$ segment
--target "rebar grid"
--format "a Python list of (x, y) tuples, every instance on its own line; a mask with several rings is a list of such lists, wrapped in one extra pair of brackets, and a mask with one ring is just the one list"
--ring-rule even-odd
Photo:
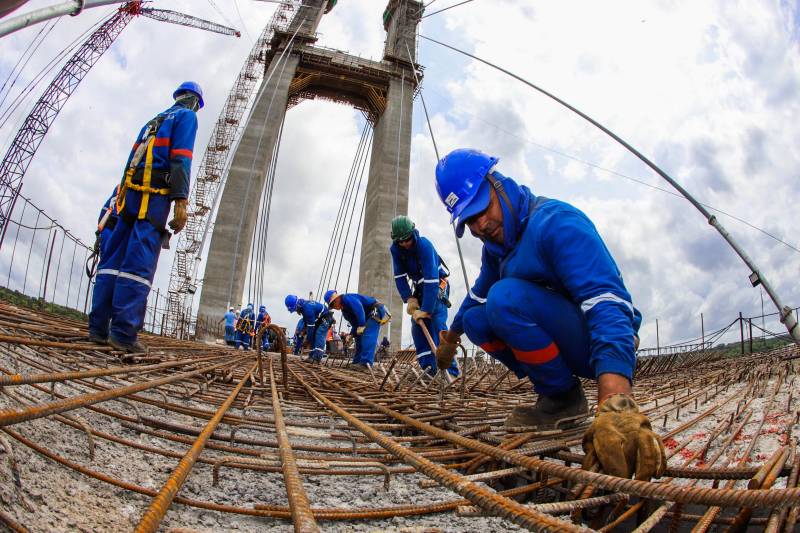
[[(87, 483), (95, 495), (94, 506), (113, 521), (127, 502), (135, 502), (128, 529), (141, 522), (148, 528), (192, 526), (194, 518), (212, 510), (220, 528), (238, 516), (254, 530), (293, 521), (296, 530), (337, 529), (339, 521), (374, 521), (435, 515), (447, 532), (475, 529), (467, 520), (483, 520), (499, 531), (506, 520), (533, 530), (707, 530), (714, 525), (730, 530), (792, 531), (800, 508), (797, 381), (798, 349), (794, 346), (735, 358), (703, 357), (702, 353), (677, 354), (649, 360), (640, 368), (634, 395), (667, 446), (670, 464), (664, 478), (650, 482), (624, 480), (581, 470), (580, 439), (589, 421), (567, 421), (557, 430), (533, 432), (503, 428), (502, 423), (515, 404), (536, 401), (530, 385), (489, 359), (461, 357), (462, 377), (448, 385), (440, 402), (441, 383), (421, 372), (407, 353), (389, 354), (367, 372), (351, 370), (346, 359), (329, 359), (319, 366), (284, 353), (236, 352), (222, 346), (143, 335), (151, 353), (125, 357), (107, 347), (87, 344), (85, 323), (0, 303), (0, 522), (15, 531), (47, 531), (40, 512), (47, 503), (81, 528), (103, 530), (104, 523), (67, 498), (41, 497), (36, 484), (51, 479), (54, 493), (64, 490), (59, 481)], [(352, 495), (333, 504), (329, 497), (330, 486)], [(593, 383), (583, 383), (591, 405), (597, 395)], [(280, 494), (258, 488), (268, 482), (281, 488)], [(412, 488), (412, 500), (392, 494)]]

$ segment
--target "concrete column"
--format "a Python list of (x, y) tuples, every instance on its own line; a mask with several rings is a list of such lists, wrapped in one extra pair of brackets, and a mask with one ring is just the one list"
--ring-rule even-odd
[[(385, 111), (374, 127), (362, 240), (359, 280), (359, 293), (373, 296), (385, 304), (392, 314), (391, 332), (392, 350), (400, 347), (403, 324), (407, 319), (401, 299), (395, 288), (389, 249), (391, 242), (390, 230), (392, 218), (399, 214), (407, 214), (409, 178), (412, 109), (413, 103), (413, 75), (409, 70), (403, 80), (394, 78), (390, 82)], [(389, 326), (385, 326), (381, 335), (388, 335)]]
[(260, 213), (259, 202), (273, 151), (286, 110), (289, 86), (294, 76), (299, 59), (289, 53), (281, 61), (277, 52), (264, 79), (270, 78), (268, 84), (262, 87), (232, 161), (217, 212), (203, 280), (198, 316), (215, 323), (229, 306), (247, 302), (241, 301), (257, 217)]

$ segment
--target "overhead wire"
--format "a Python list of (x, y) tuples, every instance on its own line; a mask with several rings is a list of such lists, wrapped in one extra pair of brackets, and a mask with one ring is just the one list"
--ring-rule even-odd
[[(0, 109), (30, 60), (38, 49), (44, 42), (49, 34), (56, 25), (60, 19), (52, 19), (43, 25), (39, 31), (29, 43), (14, 65), (0, 88), (0, 95), (6, 88), (13, 75), (14, 78), (7, 90), (0, 100)], [(16, 70), (19, 66), (19, 71)]]
[(465, 0), (461, 2), (447, 7), (428, 14), (422, 16), (421, 19), (423, 19), (437, 14), (448, 10), (474, 1), (475, 0)]
[[(611, 174), (679, 198), (685, 198), (682, 194), (647, 182), (642, 180), (599, 165), (521, 137), (498, 126), (493, 126), (521, 140), (558, 155)], [(800, 254), (800, 249), (766, 230), (744, 219), (724, 210), (702, 202), (697, 201), (698, 205), (726, 216), (755, 230)], [(469, 56), (488, 65), (498, 69), (526, 83), (526, 82), (517, 76), (477, 57), (451, 46), (420, 34), (423, 39), (431, 41), (458, 52)], [(488, 122), (474, 115), (467, 110), (462, 110), (484, 122)]]

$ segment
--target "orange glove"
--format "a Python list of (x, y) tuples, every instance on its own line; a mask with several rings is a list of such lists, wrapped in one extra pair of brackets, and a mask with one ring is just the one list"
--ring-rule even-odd
[(458, 347), (460, 344), (460, 336), (455, 336), (451, 333), (447, 331), (440, 331), (439, 338), (440, 342), (436, 352), (436, 358), (437, 368), (441, 370), (449, 368), (453, 361)]
[(413, 315), (415, 311), (419, 310), (420, 306), (419, 307), (419, 302), (416, 298), (412, 297), (407, 300), (407, 307), (406, 312), (410, 315), (414, 316)]

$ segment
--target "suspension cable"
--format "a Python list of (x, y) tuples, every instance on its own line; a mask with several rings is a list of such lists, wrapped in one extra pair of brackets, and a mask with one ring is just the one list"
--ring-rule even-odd
[(675, 180), (631, 145), (600, 123), (560, 98), (517, 75), (488, 61), (454, 47), (420, 34), (422, 38), (436, 43), (489, 66), (525, 84), (577, 114), (608, 135), (629, 151), (665, 180), (692, 204), (721, 235), (751, 271), (749, 278), (754, 286), (760, 283), (771, 299), (781, 315), (781, 319), (796, 344), (800, 345), (800, 327), (789, 307), (784, 305), (780, 297), (749, 256), (744, 250), (712, 214)]

